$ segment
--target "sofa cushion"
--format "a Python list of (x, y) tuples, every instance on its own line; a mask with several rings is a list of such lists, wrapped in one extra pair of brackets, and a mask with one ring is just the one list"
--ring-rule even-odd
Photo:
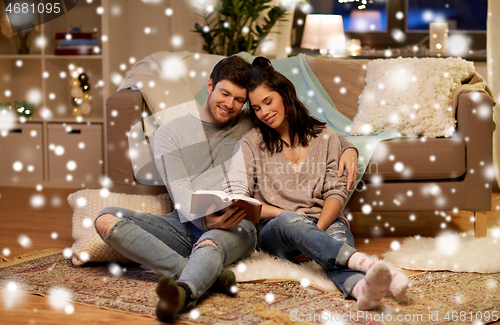
[(455, 129), (455, 111), (452, 105), (452, 92), (459, 87), (463, 81), (470, 79), (474, 72), (474, 64), (459, 58), (400, 58), (394, 59), (379, 59), (371, 61), (367, 65), (366, 85), (359, 99), (358, 113), (354, 118), (350, 133), (354, 135), (368, 135), (375, 131), (397, 128), (403, 135), (412, 136), (422, 135), (428, 138), (445, 137), (450, 137)]
[(358, 111), (358, 98), (365, 86), (366, 65), (370, 60), (356, 59), (337, 59), (325, 56), (315, 57), (309, 56), (305, 56), (306, 61), (332, 100), (337, 110), (351, 120), (353, 120)]
[(402, 180), (426, 180), (449, 179), (462, 176), (466, 171), (465, 142), (461, 139), (453, 138), (443, 139), (445, 138), (429, 139), (421, 138), (423, 139), (396, 139), (379, 143), (364, 175), (362, 180), (378, 182), (379, 181)]
[(159, 215), (170, 213), (173, 209), (173, 204), (167, 193), (155, 196), (145, 195), (132, 195), (113, 193), (106, 193), (96, 189), (84, 189), (68, 195), (68, 201), (74, 212), (72, 222), (72, 236), (75, 241), (71, 249), (73, 254), (72, 261), (74, 265), (81, 265), (88, 262), (111, 262), (126, 263), (131, 261), (114, 250), (103, 241), (94, 226), (95, 220), (102, 209), (109, 206), (114, 206), (129, 209), (135, 211), (144, 212)]

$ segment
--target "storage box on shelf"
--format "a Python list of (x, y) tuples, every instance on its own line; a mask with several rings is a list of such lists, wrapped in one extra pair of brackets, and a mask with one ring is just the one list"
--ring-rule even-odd
[(0, 136), (0, 153), (2, 153), (0, 160), (0, 182), (6, 184), (21, 185), (25, 182), (39, 182), (43, 181), (43, 163), (42, 123), (17, 123), (10, 126), (9, 130), (4, 130)]
[[(31, 119), (17, 119), (18, 123), (7, 130), (7, 136), (0, 139), (0, 165), (5, 172), (0, 179), (0, 186), (34, 186), (39, 184), (50, 187), (99, 187), (98, 179), (105, 174), (107, 148), (102, 144), (105, 137), (105, 119), (104, 110), (106, 99), (109, 95), (109, 75), (107, 66), (109, 51), (106, 43), (102, 44), (102, 35), (108, 35), (108, 0), (95, 0), (90, 3), (86, 1), (80, 1), (73, 9), (61, 16), (40, 26), (38, 33), (33, 32), (31, 39), (30, 54), (17, 54), (14, 38), (9, 39), (0, 35), (0, 103), (11, 102), (13, 110), (15, 101), (25, 101), (35, 104), (35, 113)], [(70, 32), (73, 25), (81, 27), (82, 31), (93, 33), (98, 41), (98, 51), (93, 51), (93, 55), (54, 55), (55, 50), (59, 45), (55, 37), (56, 33)], [(73, 115), (70, 65), (81, 69), (89, 76), (91, 113), (77, 117)], [(14, 144), (14, 139), (24, 137), (27, 129), (29, 135), (34, 126), (38, 127), (36, 137), (22, 140), (37, 144), (39, 148), (36, 156), (32, 155), (36, 161), (23, 161), (25, 156), (20, 155), (18, 159), (25, 167), (21, 172), (14, 170), (12, 157), (28, 147)], [(72, 180), (68, 181), (66, 177), (69, 172), (66, 166), (68, 161), (75, 161), (77, 168), (72, 175)], [(65, 150), (64, 156), (58, 156), (49, 148), (60, 144)], [(63, 131), (69, 126), (81, 133), (67, 133)], [(34, 165), (35, 172), (26, 172), (27, 165)], [(72, 148), (81, 142), (85, 144), (85, 149)], [(37, 41), (41, 36), (46, 44), (41, 47)], [(77, 137), (79, 142), (73, 143)]]
[(53, 182), (73, 184), (77, 186), (84, 184), (86, 186), (92, 185), (95, 186), (99, 184), (99, 179), (103, 173), (102, 125), (98, 124), (72, 124), (50, 123), (47, 125), (49, 149), (48, 154), (49, 161), (48, 172), (48, 180)]

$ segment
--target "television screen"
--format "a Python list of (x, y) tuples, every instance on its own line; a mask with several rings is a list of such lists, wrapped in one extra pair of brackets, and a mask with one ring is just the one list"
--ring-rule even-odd
[(453, 30), (473, 32), (486, 32), (488, 0), (446, 0), (442, 1), (430, 0), (407, 0), (407, 29), (409, 32), (416, 31), (428, 31), (430, 22), (447, 22), (449, 30)]
[(333, 3), (332, 13), (343, 17), (344, 31), (360, 32), (374, 32), (387, 31), (387, 0), (368, 0), (364, 1), (344, 0), (334, 0)]

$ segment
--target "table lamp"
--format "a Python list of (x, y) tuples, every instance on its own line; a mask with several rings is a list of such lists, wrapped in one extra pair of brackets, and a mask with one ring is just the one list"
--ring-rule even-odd
[(329, 53), (334, 56), (337, 55), (345, 55), (346, 49), (346, 40), (344, 32), (342, 15), (310, 14), (306, 16), (304, 31), (301, 44), (301, 48), (315, 49), (319, 49), (321, 55), (325, 55)]

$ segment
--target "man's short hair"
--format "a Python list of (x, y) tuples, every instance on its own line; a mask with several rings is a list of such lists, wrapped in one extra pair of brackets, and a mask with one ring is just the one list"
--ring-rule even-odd
[(223, 59), (218, 62), (213, 69), (209, 77), (212, 79), (212, 89), (214, 89), (216, 84), (220, 81), (225, 79), (231, 81), (231, 82), (240, 86), (246, 88), (248, 81), (248, 74), (251, 66), (246, 60), (241, 57), (236, 55), (231, 56)]

